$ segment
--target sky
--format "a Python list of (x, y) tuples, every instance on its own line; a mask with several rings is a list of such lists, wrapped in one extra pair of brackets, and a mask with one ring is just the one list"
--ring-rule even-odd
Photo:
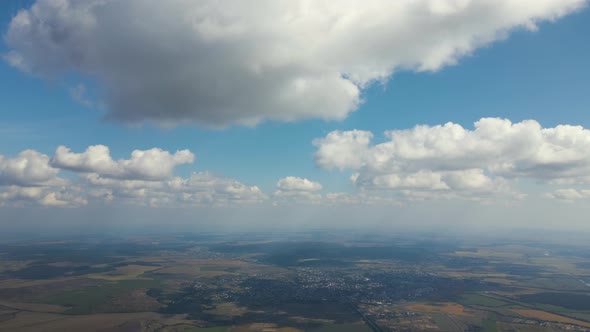
[(587, 62), (590, 57), (590, 11), (587, 0), (533, 0), (301, 1), (231, 1), (3, 0), (0, 6), (0, 228), (45, 229), (62, 226), (95, 229), (105, 224), (141, 226), (175, 222), (205, 228), (369, 227), (373, 229), (414, 225), (429, 227), (547, 227), (590, 231), (584, 217), (590, 208), (590, 67)]

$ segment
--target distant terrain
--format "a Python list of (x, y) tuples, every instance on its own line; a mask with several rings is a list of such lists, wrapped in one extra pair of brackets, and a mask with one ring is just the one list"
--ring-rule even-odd
[(316, 233), (261, 234), (189, 234), (124, 237), (91, 236), (73, 239), (38, 239), (0, 244), (0, 331), (232, 331), (318, 331), (590, 331), (590, 244), (580, 243), (557, 244), (540, 241), (480, 240), (416, 234), (395, 236)]

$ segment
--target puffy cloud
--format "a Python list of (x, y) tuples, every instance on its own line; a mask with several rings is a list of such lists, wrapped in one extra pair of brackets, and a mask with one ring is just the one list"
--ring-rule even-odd
[(0, 185), (38, 186), (45, 185), (53, 185), (64, 181), (56, 177), (60, 169), (53, 168), (49, 163), (50, 158), (46, 155), (33, 150), (24, 150), (17, 157), (9, 158), (0, 155)]
[(95, 173), (87, 174), (84, 177), (90, 188), (90, 195), (98, 200), (109, 202), (116, 200), (120, 202), (142, 205), (161, 206), (196, 205), (221, 205), (257, 203), (261, 202), (268, 197), (256, 186), (246, 185), (234, 179), (215, 176), (211, 173), (201, 172), (192, 174), (187, 178), (176, 177), (166, 180), (157, 181), (135, 180), (121, 180), (109, 178), (104, 178)]
[(309, 179), (290, 176), (280, 179), (277, 183), (277, 188), (282, 191), (302, 191), (313, 192), (318, 191), (322, 189), (322, 185), (320, 183), (308, 180)]
[(361, 167), (363, 162), (363, 155), (368, 149), (370, 142), (373, 137), (372, 133), (367, 131), (353, 130), (351, 131), (334, 131), (330, 133), (324, 138), (314, 140), (312, 144), (318, 148), (316, 155), (316, 163), (320, 166), (329, 169), (338, 168), (340, 169), (351, 168), (355, 169)]
[(288, 176), (279, 180), (276, 185), (277, 189), (273, 194), (273, 198), (275, 199), (275, 204), (288, 202), (293, 203), (309, 203), (318, 204), (322, 202), (322, 196), (316, 192), (322, 190), (322, 184), (303, 178), (291, 176)]
[(135, 179), (154, 180), (163, 179), (171, 177), (175, 166), (182, 164), (192, 163), (195, 157), (193, 153), (188, 150), (182, 150), (172, 154), (167, 151), (157, 148), (146, 150), (134, 150), (131, 154), (131, 158), (126, 160), (120, 160), (116, 161), (111, 158), (109, 148), (103, 145), (95, 145), (87, 148), (85, 152), (81, 153), (72, 153), (69, 148), (62, 146), (58, 147), (51, 161), (53, 166), (78, 172), (97, 173), (104, 177), (118, 178), (123, 179)]
[[(95, 80), (103, 92), (110, 119), (128, 122), (153, 121), (165, 125), (188, 122), (217, 126), (239, 123), (250, 125), (266, 119), (289, 121), (308, 118), (342, 119), (359, 106), (361, 90), (373, 82), (386, 80), (397, 70), (432, 71), (453, 63), (474, 50), (506, 36), (511, 29), (522, 27), (533, 29), (538, 22), (557, 19), (583, 6), (587, 0), (429, 0), (407, 1), (372, 0), (317, 1), (301, 0), (260, 0), (255, 3), (242, 1), (136, 0), (119, 1), (111, 0), (38, 0), (28, 9), (20, 11), (12, 20), (4, 37), (9, 48), (4, 58), (13, 66), (34, 74), (49, 77), (59, 76), (73, 71)], [(137, 18), (149, 17), (149, 22)]]
[(256, 186), (246, 185), (234, 179), (229, 178), (217, 177), (209, 173), (202, 173), (193, 173), (184, 185), (183, 190), (186, 200), (195, 200), (202, 203), (211, 202), (231, 203), (232, 202), (251, 203), (260, 202), (268, 197)]
[(402, 206), (401, 201), (395, 197), (384, 195), (372, 195), (365, 192), (352, 193), (340, 192), (331, 192), (324, 195), (322, 202), (325, 205), (344, 206), (357, 205), (367, 205), (390, 206), (394, 205), (397, 206)]
[[(50, 206), (74, 206), (97, 203), (128, 204), (159, 206), (181, 206), (204, 205), (213, 206), (262, 202), (269, 198), (256, 186), (244, 184), (234, 179), (217, 176), (206, 172), (192, 173), (187, 179), (173, 175), (175, 166), (192, 162), (195, 155), (186, 149), (172, 154), (159, 148), (132, 151), (130, 159), (113, 160), (108, 147), (101, 145), (89, 146), (83, 153), (74, 153), (64, 146), (58, 147), (53, 158), (33, 150), (22, 151), (17, 157), (9, 158), (0, 155), (0, 205), (23, 206), (35, 205)], [(72, 171), (79, 176), (67, 180), (58, 176), (61, 169)]]
[(565, 189), (559, 189), (546, 195), (551, 198), (568, 202), (573, 202), (577, 200), (590, 198), (590, 190), (586, 189), (579, 190), (571, 188)]
[[(70, 190), (66, 187), (57, 188), (43, 187), (24, 187), (13, 185), (6, 188), (0, 188), (0, 206), (10, 205), (11, 206), (22, 206), (37, 205), (49, 207), (67, 207), (83, 205), (87, 204), (87, 200), (79, 196), (77, 192)], [(75, 190), (77, 188), (71, 188)]]
[(70, 206), (79, 206), (88, 204), (87, 198), (80, 197), (77, 193), (68, 191), (66, 188), (61, 191), (51, 191), (44, 195), (39, 202), (41, 205), (50, 207), (53, 206), (61, 207)]
[(277, 190), (273, 193), (272, 197), (274, 205), (285, 204), (306, 204), (334, 206), (345, 205), (400, 205), (399, 200), (393, 197), (387, 197), (387, 195), (373, 195), (366, 192), (347, 193), (345, 192), (329, 192), (323, 195), (317, 192), (323, 189), (320, 183), (303, 178), (288, 176), (277, 181)]
[(86, 204), (86, 200), (82, 198), (75, 192), (78, 188), (72, 185), (69, 180), (58, 177), (59, 169), (55, 168), (50, 165), (50, 157), (34, 150), (26, 150), (19, 153), (17, 157), (10, 158), (0, 155), (0, 206), (10, 205), (11, 206), (28, 206), (32, 205), (51, 206), (76, 206)]
[(370, 146), (371, 133), (362, 131), (332, 132), (325, 137), (314, 141), (317, 150), (315, 155), (317, 164), (327, 169), (346, 168), (357, 171), (350, 177), (355, 185), (364, 189), (389, 189), (412, 192), (421, 191), (432, 191), (462, 193), (466, 195), (502, 192), (511, 192), (507, 180), (515, 178), (527, 178), (556, 183), (581, 183), (590, 181), (590, 131), (580, 126), (559, 125), (553, 128), (542, 128), (538, 122), (531, 120), (513, 123), (506, 119), (484, 118), (475, 123), (474, 131), (453, 123), (435, 126), (418, 126), (412, 129), (388, 131), (385, 135), (388, 141)]

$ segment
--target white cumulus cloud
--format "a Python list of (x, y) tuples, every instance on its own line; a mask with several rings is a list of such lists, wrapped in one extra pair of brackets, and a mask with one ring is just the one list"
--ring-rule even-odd
[(277, 188), (282, 191), (302, 191), (313, 192), (318, 191), (322, 189), (322, 185), (320, 183), (309, 180), (305, 178), (296, 177), (292, 176), (288, 176), (281, 179), (277, 183)]
[[(174, 174), (174, 170), (177, 165), (194, 162), (194, 154), (188, 150), (183, 150), (173, 153), (157, 148), (146, 150), (133, 150), (130, 159), (113, 160), (107, 146), (96, 145), (88, 147), (83, 153), (74, 153), (64, 146), (58, 147), (52, 157), (33, 150), (26, 150), (12, 158), (0, 156), (0, 206), (29, 206), (33, 205), (69, 207), (90, 204), (106, 204), (160, 206), (174, 207), (179, 206), (224, 206), (242, 204), (261, 203), (269, 198), (258, 186), (245, 184), (235, 179), (219, 176), (206, 172), (193, 172), (189, 177), (183, 178)], [(68, 170), (75, 174), (67, 179), (58, 176), (61, 170)]]
[(134, 179), (153, 180), (164, 179), (172, 176), (174, 168), (178, 165), (192, 163), (195, 157), (193, 153), (188, 150), (181, 150), (172, 154), (159, 148), (154, 148), (147, 150), (136, 150), (132, 151), (130, 159), (113, 160), (108, 147), (103, 145), (96, 145), (88, 147), (83, 153), (72, 153), (69, 148), (59, 145), (51, 161), (52, 166), (78, 172), (93, 173), (97, 173), (104, 177), (108, 177), (126, 179)]
[(434, 126), (417, 126), (412, 129), (385, 132), (386, 142), (378, 144), (369, 144), (373, 134), (365, 131), (331, 132), (326, 137), (313, 141), (317, 149), (315, 157), (318, 165), (327, 169), (337, 168), (354, 170), (351, 181), (359, 188), (407, 191), (415, 195), (417, 191), (425, 191), (447, 193), (462, 193), (466, 195), (502, 192), (511, 192), (509, 185), (510, 180), (519, 178), (530, 179), (556, 184), (590, 182), (590, 131), (580, 126), (561, 125), (551, 128), (542, 128), (538, 122), (531, 120), (514, 123), (506, 119), (481, 118), (471, 130), (454, 123)]
[(586, 189), (581, 190), (570, 188), (564, 189), (558, 189), (546, 195), (551, 198), (567, 202), (573, 202), (582, 199), (590, 199), (590, 190)]
[(166, 180), (155, 181), (137, 180), (122, 180), (102, 177), (96, 173), (86, 174), (84, 177), (90, 190), (90, 195), (97, 200), (109, 203), (115, 201), (126, 204), (160, 206), (188, 206), (199, 205), (222, 206), (236, 204), (260, 203), (268, 197), (257, 187), (244, 184), (234, 179), (216, 176), (208, 172), (191, 173), (188, 178), (176, 177)]
[(317, 192), (323, 189), (321, 183), (304, 178), (289, 176), (279, 179), (276, 185), (277, 189), (273, 194), (273, 198), (275, 199), (275, 204), (282, 203), (307, 203), (318, 204), (322, 202), (322, 195)]
[(22, 207), (33, 206), (60, 207), (73, 207), (87, 204), (88, 202), (80, 193), (79, 188), (67, 186), (57, 187), (25, 187), (14, 185), (6, 187), (0, 187), (0, 207), (5, 205)]
[(33, 150), (24, 150), (17, 157), (10, 158), (0, 155), (0, 185), (38, 186), (55, 184), (62, 181), (56, 177), (60, 170), (49, 165), (50, 158), (46, 155)]
[(251, 125), (266, 119), (288, 121), (310, 118), (341, 120), (359, 107), (361, 90), (373, 82), (386, 80), (395, 72), (401, 70), (433, 71), (456, 62), (476, 49), (503, 38), (514, 28), (535, 29), (537, 22), (555, 20), (585, 5), (587, 0), (353, 0), (331, 1), (314, 0), (202, 1), (178, 0), (86, 0), (37, 0), (30, 8), (20, 11), (11, 21), (4, 38), (9, 49), (4, 58), (13, 66), (35, 75), (54, 77), (75, 72), (95, 82), (105, 92), (99, 104), (105, 104), (111, 119), (132, 123), (150, 121), (165, 125), (191, 123), (218, 126), (237, 124)]

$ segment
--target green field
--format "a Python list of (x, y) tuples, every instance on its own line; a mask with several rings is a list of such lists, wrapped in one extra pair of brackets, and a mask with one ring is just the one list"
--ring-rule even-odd
[(497, 331), (497, 327), (496, 314), (492, 313), (489, 313), (486, 319), (483, 320), (482, 325), (482, 331), (485, 332), (495, 332)]
[(115, 282), (110, 282), (94, 287), (85, 288), (78, 290), (65, 292), (50, 296), (42, 300), (43, 303), (60, 305), (72, 307), (73, 308), (65, 312), (67, 314), (83, 314), (94, 313), (97, 307), (108, 302), (115, 297), (137, 289), (158, 287), (161, 284), (157, 281), (140, 279), (142, 280), (123, 280)]
[(204, 328), (194, 327), (188, 327), (185, 329), (179, 329), (177, 328), (173, 330), (167, 329), (163, 331), (169, 332), (167, 331), (182, 332), (226, 332), (231, 331), (231, 327), (223, 326), (219, 327), (208, 327)]
[(469, 306), (469, 305), (473, 305), (489, 307), (499, 307), (509, 305), (509, 303), (490, 297), (478, 294), (465, 294), (461, 296), (459, 301), (461, 304)]
[(311, 329), (308, 330), (311, 332), (371, 332), (371, 330), (368, 326), (363, 323), (359, 323), (355, 324), (324, 324), (320, 327)]

